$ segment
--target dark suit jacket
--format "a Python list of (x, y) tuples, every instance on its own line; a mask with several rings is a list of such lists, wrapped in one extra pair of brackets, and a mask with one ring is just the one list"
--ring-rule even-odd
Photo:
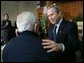
[[(66, 21), (65, 22), (64, 18), (60, 25), (57, 36), (56, 43), (63, 43), (65, 47), (65, 51), (63, 52), (59, 52), (55, 53), (57, 54), (56, 58), (57, 60), (55, 61), (65, 61), (63, 62), (68, 61), (70, 62), (71, 61), (75, 61), (75, 52), (78, 48), (79, 41), (78, 37), (78, 33), (77, 26), (76, 24), (72, 22)], [(53, 29), (54, 25), (51, 25), (49, 28), (49, 39), (53, 40)]]
[(3, 58), (3, 62), (45, 62), (43, 61), (48, 62), (53, 61), (52, 58), (52, 57), (56, 56), (54, 54), (50, 54), (46, 53), (46, 50), (44, 50), (42, 44), (41, 45), (42, 41), (38, 36), (36, 33), (30, 31), (26, 31), (21, 33), (20, 34), (19, 36), (14, 38), (7, 43), (5, 49), (4, 47), (2, 58)]
[[(4, 42), (5, 42), (9, 41), (12, 37), (12, 32), (11, 34), (12, 30), (12, 24), (10, 20), (6, 20), (8, 21), (4, 20), (2, 21), (1, 22), (1, 37), (3, 38)], [(8, 22), (8, 25), (6, 25), (6, 22)]]

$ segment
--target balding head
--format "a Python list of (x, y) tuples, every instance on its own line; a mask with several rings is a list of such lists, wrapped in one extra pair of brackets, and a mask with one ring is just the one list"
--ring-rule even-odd
[(33, 24), (34, 24), (36, 20), (34, 14), (30, 12), (24, 11), (26, 12), (23, 12), (17, 16), (17, 22), (16, 20), (17, 27), (19, 32), (28, 31), (26, 30), (30, 31), (33, 31)]

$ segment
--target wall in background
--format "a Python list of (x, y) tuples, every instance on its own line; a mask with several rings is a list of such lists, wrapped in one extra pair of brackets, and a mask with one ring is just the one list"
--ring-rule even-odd
[(60, 7), (65, 18), (70, 20), (79, 15), (82, 15), (83, 17), (83, 1), (56, 1), (56, 4)]
[(12, 22), (13, 25), (14, 21), (16, 21), (16, 18), (18, 14), (24, 11), (29, 11), (33, 12), (37, 17), (36, 10), (37, 10), (36, 7), (36, 1), (1, 1), (1, 20), (3, 20), (3, 15), (4, 13), (8, 13), (10, 17), (10, 19)]
[(18, 13), (18, 2), (14, 1), (1, 1), (1, 20), (3, 20), (4, 16), (3, 17), (4, 13), (8, 13), (9, 15), (9, 17), (12, 22), (16, 20), (16, 17)]

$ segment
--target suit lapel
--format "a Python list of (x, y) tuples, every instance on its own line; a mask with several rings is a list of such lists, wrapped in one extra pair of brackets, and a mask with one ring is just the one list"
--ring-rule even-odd
[[(64, 20), (63, 20), (60, 25), (58, 31), (57, 37), (56, 41), (59, 41), (61, 37), (65, 32), (64, 33), (65, 26), (66, 24)], [(54, 25), (50, 25), (49, 32), (49, 38), (53, 40), (53, 29)]]
[(65, 26), (65, 24), (64, 20), (63, 20), (60, 25), (58, 31), (57, 38), (57, 42), (59, 40), (61, 35), (63, 34)]

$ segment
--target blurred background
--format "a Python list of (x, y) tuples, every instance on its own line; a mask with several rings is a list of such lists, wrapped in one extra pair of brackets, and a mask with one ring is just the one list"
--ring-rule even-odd
[[(43, 36), (40, 37), (43, 38), (47, 37), (47, 27), (49, 26), (49, 22), (48, 22), (46, 17), (45, 16), (46, 12), (46, 8), (44, 7), (51, 5), (49, 4), (58, 5), (60, 7), (64, 18), (70, 21), (73, 21), (77, 23), (78, 27), (78, 31), (80, 42), (80, 47), (78, 51), (76, 53), (76, 62), (83, 62), (83, 1), (1, 1), (1, 22), (4, 18), (3, 15), (5, 14), (3, 13), (8, 13), (9, 15), (9, 19), (11, 20), (12, 24), (12, 26), (16, 26), (14, 24), (16, 20), (17, 15), (22, 12), (25, 11), (29, 11), (33, 12), (36, 16), (37, 21), (37, 25), (40, 24), (36, 29), (38, 33), (39, 34)], [(2, 47), (1, 51), (3, 49)], [(41, 34), (45, 34), (43, 35)], [(45, 28), (42, 28), (43, 27)]]

